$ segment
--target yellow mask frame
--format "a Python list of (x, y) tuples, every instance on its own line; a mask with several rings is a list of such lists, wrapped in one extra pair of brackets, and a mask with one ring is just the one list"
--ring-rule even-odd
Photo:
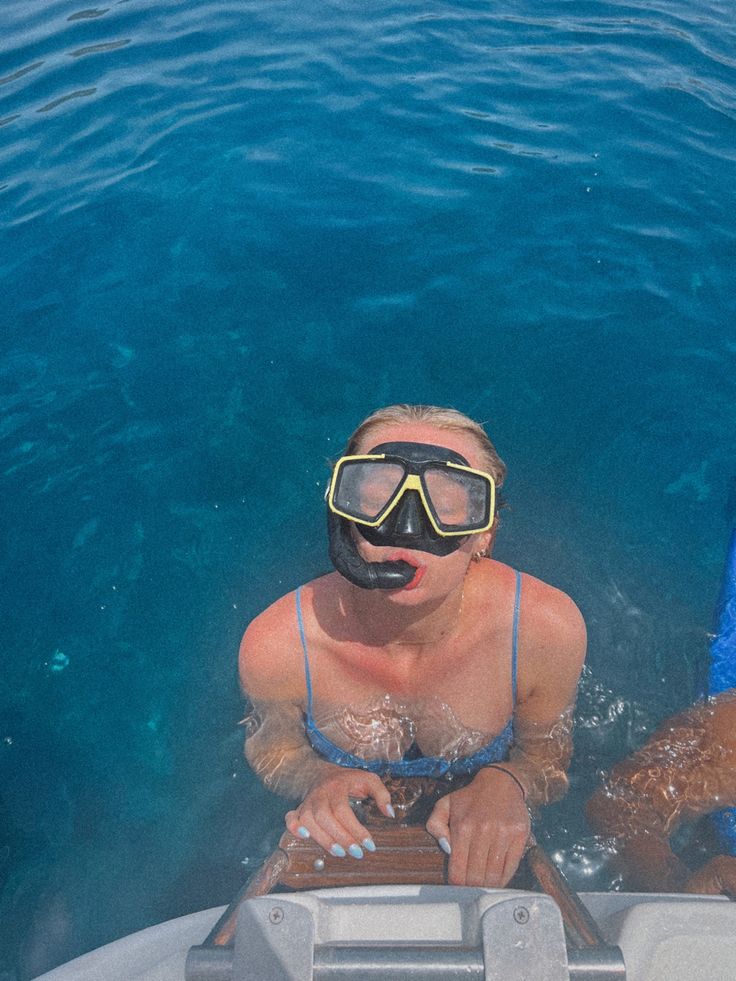
[[(360, 454), (343, 456), (335, 463), (327, 494), (328, 507), (335, 514), (357, 524), (373, 528), (380, 526), (399, 504), (408, 490), (417, 492), (434, 531), (441, 537), (455, 537), (481, 533), (490, 530), (495, 519), (495, 507), (496, 491), (494, 478), (485, 471), (447, 461), (434, 461), (418, 464), (390, 454)], [(335, 502), (345, 465), (361, 462), (381, 462), (399, 464), (404, 468), (404, 477), (399, 482), (385, 504), (374, 518), (361, 517), (342, 508)], [(483, 480), (487, 494), (485, 513), (482, 522), (466, 525), (461, 528), (449, 526), (441, 520), (432, 501), (431, 494), (424, 479), (427, 469), (440, 470), (445, 468)]]

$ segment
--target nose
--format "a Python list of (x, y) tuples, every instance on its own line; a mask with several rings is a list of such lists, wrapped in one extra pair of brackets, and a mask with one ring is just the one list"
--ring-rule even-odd
[(417, 536), (426, 531), (429, 523), (426, 518), (423, 505), (418, 493), (414, 489), (405, 493), (404, 498), (399, 504), (394, 525), (394, 533), (406, 536)]

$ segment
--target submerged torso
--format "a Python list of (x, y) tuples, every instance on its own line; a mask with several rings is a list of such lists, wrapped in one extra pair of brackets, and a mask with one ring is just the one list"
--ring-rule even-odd
[(425, 755), (455, 758), (475, 752), (494, 738), (496, 733), (476, 730), (465, 725), (456, 715), (452, 707), (436, 696), (412, 700), (401, 699), (388, 693), (359, 705), (337, 706), (314, 701), (312, 715), (315, 723), (323, 734), (342, 749), (369, 759), (399, 760), (414, 746), (419, 746)]
[(496, 731), (466, 725), (449, 703), (437, 694), (412, 694), (382, 693), (349, 705), (322, 696), (318, 685), (313, 684), (313, 672), (303, 622), (301, 591), (297, 591), (296, 601), (307, 692), (305, 712), (305, 729), (313, 748), (324, 758), (338, 765), (356, 767), (394, 776), (442, 776), (448, 774), (472, 774), (485, 765), (505, 759), (513, 738), (513, 707), (516, 701), (516, 681), (521, 575), (515, 572), (514, 603), (511, 613), (508, 657), (504, 655), (505, 678), (486, 677), (485, 684), (488, 694), (500, 688), (508, 693), (508, 707), (505, 720)]

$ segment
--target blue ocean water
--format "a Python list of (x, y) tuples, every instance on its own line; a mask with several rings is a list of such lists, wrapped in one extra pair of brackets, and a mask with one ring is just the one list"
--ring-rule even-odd
[(322, 496), (328, 462), (363, 415), (396, 400), (453, 405), (485, 422), (509, 468), (506, 515), (496, 555), (569, 591), (586, 615), (590, 636), (589, 666), (581, 689), (572, 792), (545, 820), (550, 841), (577, 885), (611, 883), (579, 808), (606, 767), (697, 691), (736, 494), (735, 301), (736, 21), (726, 0), (628, 2), (451, 0), (353, 1), (120, 0), (88, 9), (73, 0), (4, 0), (0, 14), (0, 471), (2, 479), (0, 766), (0, 974), (24, 979), (126, 932), (192, 909), (226, 902), (275, 841), (283, 804), (260, 788), (242, 763), (235, 651), (247, 621), (275, 597), (328, 567)]

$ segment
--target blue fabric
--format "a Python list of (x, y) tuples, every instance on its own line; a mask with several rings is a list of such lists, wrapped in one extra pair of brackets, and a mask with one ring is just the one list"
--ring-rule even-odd
[[(513, 740), (513, 716), (502, 730), (492, 741), (472, 754), (452, 760), (440, 757), (419, 756), (412, 758), (408, 753), (402, 760), (366, 760), (338, 747), (319, 730), (313, 718), (313, 692), (301, 603), (301, 586), (296, 591), (297, 619), (304, 658), (305, 677), (307, 693), (307, 706), (305, 716), (305, 730), (310, 743), (315, 751), (326, 760), (340, 766), (364, 770), (384, 776), (441, 778), (447, 776), (473, 775), (484, 766), (506, 759)], [(518, 629), (521, 593), (521, 574), (515, 570), (516, 582), (512, 634), (512, 699), (515, 706), (517, 690)]]
[[(708, 691), (711, 696), (736, 687), (736, 528), (731, 535), (716, 614), (715, 636), (710, 645), (710, 662)], [(736, 808), (726, 808), (712, 814), (711, 818), (718, 835), (721, 847), (726, 853), (736, 856)]]
[(716, 694), (736, 686), (736, 528), (731, 536), (716, 613), (715, 636), (710, 645), (709, 694)]

